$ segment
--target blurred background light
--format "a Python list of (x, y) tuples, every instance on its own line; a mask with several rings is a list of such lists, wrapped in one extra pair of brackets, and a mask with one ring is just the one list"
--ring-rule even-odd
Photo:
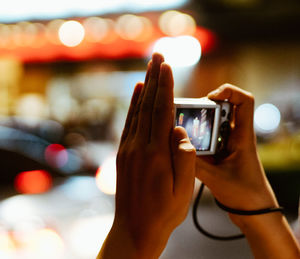
[(92, 200), (93, 198), (98, 197), (101, 193), (97, 187), (95, 182), (94, 177), (88, 176), (72, 176), (65, 181), (64, 184), (58, 187), (59, 191), (60, 191), (71, 200), (87, 202)]
[(159, 26), (162, 32), (169, 36), (189, 35), (193, 35), (195, 33), (196, 27), (196, 23), (193, 17), (187, 14), (182, 13), (178, 11), (176, 11), (170, 10), (172, 11), (167, 11), (162, 14), (161, 15), (159, 19)]
[(106, 194), (110, 195), (114, 195), (116, 191), (116, 156), (109, 156), (103, 161), (102, 165), (98, 169), (96, 173), (96, 183), (99, 189)]
[(86, 39), (90, 42), (99, 42), (104, 38), (106, 37), (109, 32), (110, 28), (109, 24), (108, 19), (104, 19), (99, 17), (88, 17), (83, 23), (83, 24), (85, 31)]
[(24, 258), (39, 259), (43, 258), (44, 259), (54, 259), (52, 258), (62, 259), (64, 255), (64, 243), (62, 239), (57, 232), (53, 230), (48, 228), (44, 228), (36, 231), (29, 235), (23, 247)]
[(22, 41), (22, 45), (25, 46), (30, 46), (37, 40), (38, 30), (37, 26), (33, 23), (29, 22), (21, 22), (17, 24), (19, 25), (21, 29), (23, 34)]
[(33, 202), (26, 197), (28, 196), (21, 195), (18, 195), (11, 197), (2, 201), (0, 205), (0, 216), (1, 222), (5, 222), (9, 225), (14, 225), (27, 219), (35, 216), (37, 212), (36, 207), (35, 207)]
[(69, 238), (72, 250), (75, 255), (84, 258), (95, 258), (99, 251), (99, 247), (101, 247), (111, 227), (113, 222), (114, 216), (113, 214), (106, 214), (101, 216), (82, 218), (76, 221), (72, 226), (69, 232)]
[(60, 40), (65, 46), (72, 47), (78, 46), (82, 41), (84, 39), (85, 31), (83, 26), (77, 21), (70, 20), (72, 21), (67, 21), (62, 24), (59, 29), (59, 38)]
[(62, 43), (61, 42), (59, 38), (59, 34), (58, 33), (61, 26), (65, 21), (61, 19), (54, 19), (56, 20), (51, 20), (51, 21), (47, 23), (46, 28), (46, 36), (49, 41), (53, 44), (54, 44), (58, 45)]
[(0, 229), (0, 258), (3, 259), (12, 259), (16, 258), (14, 257), (16, 248), (14, 241), (13, 241), (9, 232), (3, 229)]
[(60, 168), (64, 166), (67, 163), (68, 159), (68, 153), (65, 147), (59, 144), (50, 144), (45, 150), (44, 156), (45, 154), (45, 159), (49, 165), (54, 166), (52, 167)]
[(49, 190), (52, 186), (52, 180), (51, 176), (47, 171), (41, 170), (35, 170), (31, 171), (25, 171), (18, 174), (15, 179), (15, 186), (16, 190), (22, 193), (29, 194), (36, 194), (45, 192)]
[(7, 48), (9, 44), (9, 40), (11, 32), (11, 31), (9, 26), (5, 24), (0, 24), (0, 47), (5, 48), (6, 46)]
[(275, 132), (278, 128), (280, 123), (281, 117), (281, 115), (279, 109), (274, 105), (269, 103), (265, 103), (257, 107), (254, 114), (254, 125), (257, 132), (262, 133), (271, 133)]
[(198, 63), (201, 57), (201, 46), (198, 40), (191, 36), (180, 36), (176, 37), (163, 37), (156, 41), (153, 48), (153, 52), (158, 52), (164, 55), (165, 61), (173, 67), (186, 67), (194, 65)]
[(134, 15), (130, 14), (126, 14), (121, 16), (117, 19), (116, 26), (116, 30), (120, 36), (121, 37), (126, 40), (133, 40), (140, 41), (146, 38), (151, 36), (151, 21), (147, 18)]
[(47, 117), (48, 113), (47, 106), (43, 95), (35, 93), (29, 93), (21, 96), (18, 100), (16, 107), (16, 113), (17, 115), (22, 117), (39, 118), (43, 118)]
[(153, 0), (149, 1), (131, 0), (130, 1), (124, 0), (113, 1), (109, 0), (96, 1), (92, 0), (79, 1), (65, 0), (64, 1), (58, 0), (47, 1), (29, 0), (25, 2), (16, 0), (5, 1), (5, 5), (2, 5), (0, 9), (0, 22), (12, 22), (22, 20), (30, 20), (53, 19), (60, 17), (88, 16), (97, 14), (100, 15), (108, 13), (133, 12), (140, 12), (154, 10), (159, 10), (179, 7), (187, 3), (187, 0)]

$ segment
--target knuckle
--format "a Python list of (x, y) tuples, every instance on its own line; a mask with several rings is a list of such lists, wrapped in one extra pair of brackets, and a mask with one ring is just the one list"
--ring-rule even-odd
[(255, 102), (255, 98), (253, 94), (249, 92), (247, 92), (248, 98), (250, 103), (254, 104)]

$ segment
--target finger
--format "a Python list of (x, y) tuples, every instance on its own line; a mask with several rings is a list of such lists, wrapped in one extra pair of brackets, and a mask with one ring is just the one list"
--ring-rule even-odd
[(190, 189), (192, 193), (195, 176), (195, 164), (196, 152), (194, 147), (191, 143), (187, 134), (183, 127), (175, 127), (172, 133), (171, 143), (173, 163), (174, 169), (174, 195), (182, 195), (182, 192), (185, 192)]
[(241, 136), (251, 136), (254, 134), (253, 125), (254, 102), (254, 98), (252, 94), (235, 86), (228, 84), (223, 85), (215, 91), (211, 92), (208, 97), (213, 100), (222, 101), (227, 99), (229, 102), (236, 106), (235, 111), (235, 116), (234, 129), (232, 133), (233, 134)]
[(145, 85), (145, 92), (142, 99), (138, 120), (137, 130), (137, 134), (140, 140), (148, 142), (150, 141), (151, 131), (152, 116), (153, 106), (157, 89), (160, 70), (160, 66), (164, 59), (162, 55), (155, 52), (152, 57), (152, 64), (147, 85)]
[(144, 83), (140, 94), (135, 108), (133, 114), (133, 116), (129, 132), (128, 134), (132, 136), (132, 137), (135, 136), (138, 123), (139, 111), (140, 113), (140, 108), (145, 91), (145, 87), (149, 79), (150, 72), (152, 65), (152, 61), (149, 61), (148, 65), (147, 66), (147, 70), (145, 78), (145, 82)]
[(169, 137), (173, 126), (173, 118), (172, 114), (173, 104), (173, 87), (174, 83), (173, 78), (171, 67), (166, 63), (162, 63), (160, 69), (159, 79), (158, 83), (158, 87), (155, 99), (152, 116), (151, 142), (153, 141), (157, 141), (166, 145), (169, 141)]
[(140, 82), (136, 84), (131, 100), (130, 106), (128, 112), (125, 124), (121, 138), (120, 144), (122, 144), (125, 140), (128, 134), (132, 121), (134, 113), (139, 97), (144, 84), (141, 82)]

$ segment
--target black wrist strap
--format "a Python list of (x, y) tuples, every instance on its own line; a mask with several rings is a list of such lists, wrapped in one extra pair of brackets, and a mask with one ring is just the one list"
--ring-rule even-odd
[(279, 212), (283, 213), (284, 209), (283, 207), (277, 207), (267, 208), (256, 210), (241, 210), (235, 209), (228, 207), (221, 203), (216, 199), (215, 200), (216, 204), (222, 209), (225, 211), (233, 214), (250, 216), (253, 215), (259, 215), (268, 213)]
[[(196, 228), (204, 235), (212, 239), (224, 241), (235, 240), (245, 237), (243, 234), (239, 234), (228, 236), (221, 236), (210, 233), (203, 228), (200, 224), (198, 220), (197, 214), (197, 210), (203, 190), (205, 185), (202, 183), (200, 187), (199, 191), (194, 202), (193, 209), (193, 220)], [(224, 205), (215, 199), (216, 200), (216, 204), (222, 209), (233, 214), (246, 215), (257, 215), (274, 212), (283, 212), (283, 207), (268, 208), (264, 209), (249, 211), (232, 209)]]
[(240, 239), (245, 237), (244, 236), (243, 234), (239, 234), (226, 236), (220, 236), (209, 232), (204, 229), (201, 225), (198, 219), (197, 214), (198, 204), (199, 206), (201, 196), (205, 186), (202, 182), (198, 193), (194, 202), (192, 214), (193, 214), (193, 219), (195, 226), (198, 230), (200, 232), (204, 235), (212, 239), (222, 241), (227, 241)]

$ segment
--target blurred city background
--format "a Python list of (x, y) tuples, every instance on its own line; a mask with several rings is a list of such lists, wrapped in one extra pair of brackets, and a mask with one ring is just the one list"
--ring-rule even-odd
[[(254, 119), (259, 151), (265, 169), (281, 205), (285, 207), (290, 222), (296, 232), (300, 189), (300, 3), (296, 0), (167, 0), (163, 1), (155, 0), (140, 1), (136, 0), (87, 0), (83, 1), (57, 0), (47, 1), (25, 0), (1, 1), (0, 14), (0, 152), (1, 156), (0, 181), (0, 259), (80, 259), (95, 258), (112, 223), (114, 210), (115, 176), (115, 157), (133, 89), (136, 82), (144, 80), (147, 63), (153, 51), (161, 52), (174, 71), (176, 97), (201, 97), (227, 81), (253, 93), (256, 99)], [(190, 215), (173, 234), (166, 249), (161, 258), (252, 258), (246, 241), (221, 242), (209, 240), (194, 229)], [(206, 192), (199, 214), (207, 228), (215, 233), (228, 234), (238, 231), (213, 204), (212, 197)]]

